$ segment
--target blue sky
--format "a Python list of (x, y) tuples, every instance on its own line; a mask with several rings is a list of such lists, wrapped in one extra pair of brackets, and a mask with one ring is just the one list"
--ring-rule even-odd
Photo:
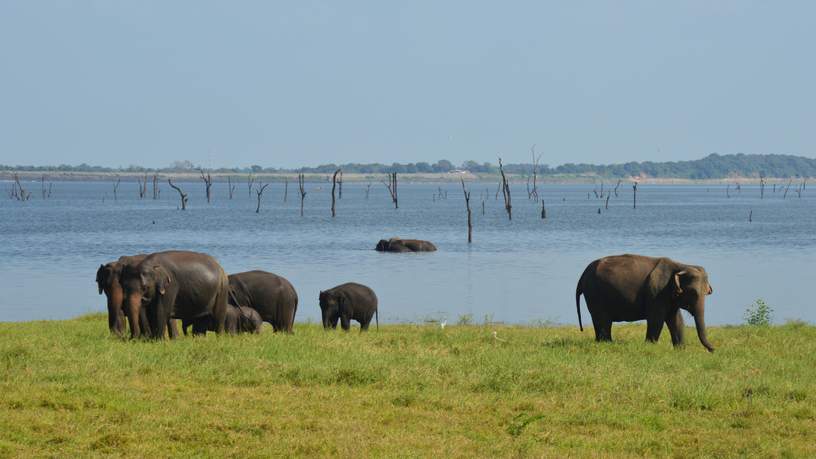
[(89, 163), (108, 166), (164, 166), (183, 158), (209, 167), (254, 165), (291, 167), (331, 162), (417, 162), (446, 158), (457, 164), (467, 159), (495, 162), (498, 153), (509, 162), (528, 161), (530, 144), (536, 144), (544, 163), (695, 159), (712, 152), (816, 154), (816, 119), (815, 2), (691, 1), (528, 2), (250, 1), (49, 1), (7, 0), (0, 2), (0, 163), (20, 164)]

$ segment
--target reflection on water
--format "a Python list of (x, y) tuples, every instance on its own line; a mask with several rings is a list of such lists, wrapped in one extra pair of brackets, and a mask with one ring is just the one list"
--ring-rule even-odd
[[(574, 292), (577, 279), (587, 263), (600, 256), (627, 252), (669, 256), (683, 262), (706, 266), (716, 293), (708, 300), (708, 323), (741, 323), (745, 308), (757, 298), (763, 298), (774, 308), (777, 321), (793, 318), (814, 321), (816, 315), (808, 294), (816, 252), (816, 194), (768, 193), (760, 200), (758, 187), (744, 186), (728, 198), (723, 186), (638, 186), (638, 209), (632, 209), (632, 187), (622, 185), (618, 195), (610, 198), (608, 211), (587, 185), (545, 186), (542, 193), (549, 218), (540, 220), (540, 204), (527, 200), (523, 184), (514, 184), (513, 221), (508, 221), (500, 198), (495, 200), (495, 184), (471, 184), (475, 243), (467, 245), (464, 201), (460, 184), (400, 184), (400, 209), (394, 209), (384, 185), (373, 183), (369, 199), (365, 198), (366, 184), (346, 184), (334, 220), (330, 215), (330, 183), (308, 183), (304, 218), (299, 217), (299, 197), (293, 185), (284, 204), (283, 184), (273, 184), (266, 190), (260, 214), (255, 214), (255, 197), (250, 198), (242, 184), (230, 201), (225, 184), (214, 184), (214, 203), (206, 204), (202, 182), (181, 185), (190, 196), (188, 211), (179, 212), (177, 195), (164, 184), (160, 200), (138, 199), (137, 183), (122, 183), (115, 202), (110, 182), (57, 182), (52, 200), (42, 201), (36, 195), (27, 203), (0, 199), (0, 289), (0, 321), (66, 318), (86, 312), (104, 310), (104, 298), (97, 295), (94, 279), (98, 265), (123, 255), (171, 249), (202, 251), (214, 255), (229, 273), (259, 268), (286, 276), (301, 296), (297, 321), (319, 321), (318, 291), (351, 280), (370, 285), (379, 295), (381, 321), (419, 321), (429, 318), (456, 321), (461, 314), (472, 314), (477, 323), (487, 315), (498, 321), (525, 323), (534, 321), (575, 322)], [(383, 254), (372, 250), (379, 239), (392, 236), (428, 239), (437, 244), (439, 252), (424, 254)], [(433, 199), (439, 185), (449, 193), (446, 200)]]

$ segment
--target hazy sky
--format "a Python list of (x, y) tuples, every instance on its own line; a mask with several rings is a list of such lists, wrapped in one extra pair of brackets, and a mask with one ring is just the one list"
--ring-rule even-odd
[(693, 159), (715, 152), (816, 154), (816, 25), (816, 2), (686, 1), (601, 2), (349, 1), (95, 1), (1, 0), (0, 5), (0, 163), (22, 164), (89, 163), (110, 166), (128, 165), (163, 166), (182, 158), (208, 166), (236, 165), (291, 166), (336, 162), (417, 162), (446, 158), (457, 164), (466, 159), (495, 162), (498, 152), (509, 162), (528, 161), (530, 144), (535, 143), (544, 163)]

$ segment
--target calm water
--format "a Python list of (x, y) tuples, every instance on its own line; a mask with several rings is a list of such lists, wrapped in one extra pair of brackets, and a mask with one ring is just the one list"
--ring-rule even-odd
[[(745, 308), (759, 297), (774, 308), (776, 321), (794, 318), (816, 322), (812, 291), (816, 250), (816, 192), (806, 190), (800, 199), (792, 188), (785, 200), (769, 188), (761, 201), (758, 187), (744, 187), (727, 198), (724, 186), (639, 186), (637, 211), (632, 209), (632, 186), (622, 186), (599, 216), (600, 200), (587, 198), (591, 185), (545, 186), (543, 190), (548, 219), (539, 219), (540, 205), (527, 200), (523, 184), (514, 184), (514, 221), (508, 222), (501, 200), (494, 200), (495, 184), (471, 184), (475, 243), (467, 245), (464, 202), (460, 185), (400, 184), (400, 209), (394, 209), (384, 185), (373, 183), (368, 201), (365, 197), (366, 184), (345, 184), (335, 220), (330, 217), (330, 183), (308, 183), (304, 218), (300, 217), (296, 185), (290, 184), (288, 202), (283, 202), (283, 184), (273, 184), (266, 190), (260, 215), (255, 213), (256, 199), (248, 196), (245, 184), (238, 184), (234, 200), (227, 200), (227, 184), (214, 184), (214, 203), (207, 205), (201, 182), (181, 185), (191, 195), (187, 212), (177, 211), (178, 196), (164, 183), (160, 200), (138, 199), (136, 183), (123, 183), (114, 202), (110, 183), (56, 182), (52, 199), (43, 201), (38, 194), (25, 203), (0, 198), (0, 322), (68, 318), (82, 313), (104, 310), (104, 297), (98, 295), (94, 280), (96, 267), (121, 255), (173, 249), (200, 251), (214, 255), (229, 273), (259, 268), (283, 275), (292, 282), (301, 298), (297, 321), (319, 321), (318, 291), (350, 280), (370, 285), (380, 297), (380, 321), (455, 320), (468, 313), (479, 323), (489, 314), (493, 320), (520, 323), (543, 321), (577, 324), (573, 295), (578, 276), (590, 261), (604, 255), (628, 252), (666, 256), (707, 267), (715, 293), (708, 301), (707, 318), (710, 324), (742, 323)], [(428, 239), (436, 243), (440, 251), (428, 254), (381, 254), (372, 249), (379, 239), (391, 236)], [(433, 201), (438, 185), (449, 194), (447, 199)], [(486, 194), (484, 216), (481, 210), (482, 196)]]

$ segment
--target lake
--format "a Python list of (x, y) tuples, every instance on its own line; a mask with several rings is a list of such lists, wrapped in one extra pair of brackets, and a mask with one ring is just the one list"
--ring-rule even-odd
[[(162, 183), (160, 200), (139, 199), (135, 182), (122, 183), (115, 201), (110, 182), (55, 182), (52, 198), (42, 200), (37, 182), (26, 185), (34, 194), (28, 202), (0, 198), (0, 321), (62, 319), (105, 309), (105, 298), (98, 294), (94, 276), (98, 266), (122, 255), (177, 249), (205, 252), (217, 258), (228, 273), (262, 268), (290, 279), (300, 298), (296, 321), (319, 321), (318, 291), (352, 280), (372, 286), (380, 300), (380, 322), (457, 321), (468, 314), (476, 324), (486, 319), (520, 324), (550, 322), (577, 325), (574, 295), (577, 280), (587, 263), (606, 254), (633, 253), (671, 257), (682, 262), (705, 266), (715, 292), (707, 301), (708, 324), (741, 324), (745, 309), (760, 297), (773, 308), (776, 323), (791, 319), (816, 321), (812, 297), (816, 248), (816, 194), (807, 188), (799, 197), (792, 186), (785, 200), (779, 185), (775, 194), (769, 185), (762, 200), (757, 186), (730, 187), (728, 198), (725, 186), (639, 185), (636, 210), (632, 208), (632, 186), (623, 183), (607, 207), (592, 193), (593, 185), (546, 185), (541, 188), (548, 218), (540, 219), (540, 204), (526, 198), (525, 184), (513, 184), (513, 221), (507, 219), (501, 196), (495, 198), (496, 184), (471, 183), (474, 230), (472, 244), (467, 244), (466, 216), (461, 184), (399, 184), (399, 210), (394, 208), (384, 184), (373, 182), (366, 200), (367, 183), (345, 183), (335, 219), (330, 215), (331, 183), (306, 183), (305, 216), (300, 217), (297, 183), (290, 183), (285, 204), (283, 183), (272, 183), (264, 193), (260, 214), (255, 214), (256, 198), (248, 194), (245, 182), (237, 184), (234, 199), (228, 199), (227, 183), (214, 183), (212, 205), (205, 202), (203, 182), (180, 184), (189, 195), (188, 209), (180, 212), (177, 193)], [(438, 245), (438, 253), (388, 254), (373, 251), (378, 240), (392, 236), (426, 239)], [(591, 321), (582, 299), (585, 324)], [(440, 188), (447, 199), (436, 197)]]

